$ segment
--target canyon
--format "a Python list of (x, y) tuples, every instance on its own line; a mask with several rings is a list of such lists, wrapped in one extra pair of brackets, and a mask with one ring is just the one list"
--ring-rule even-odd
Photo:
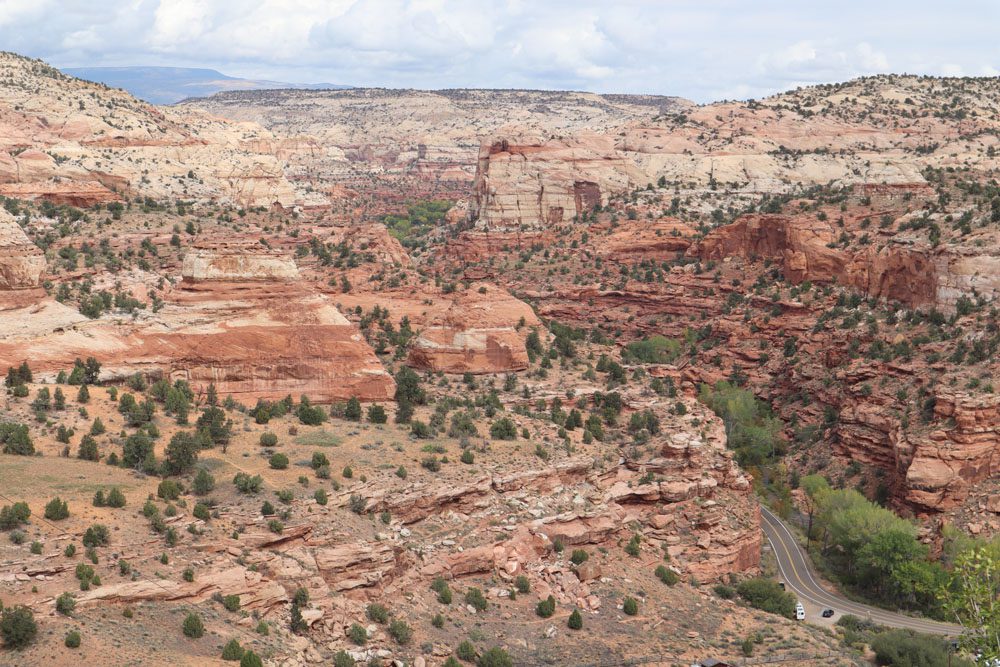
[[(33, 643), (21, 656), (58, 665), (105, 655), (126, 663), (150, 648), (160, 660), (205, 665), (233, 637), (282, 667), (343, 661), (443, 665), (467, 635), (479, 654), (500, 645), (520, 664), (563, 664), (579, 655), (659, 655), (683, 665), (714, 651), (735, 656), (743, 637), (767, 627), (760, 651), (774, 657), (786, 646), (851, 665), (832, 635), (732, 600), (738, 582), (771, 571), (760, 527), (760, 502), (787, 480), (818, 473), (916, 520), (921, 539), (937, 551), (948, 529), (986, 538), (1000, 532), (1000, 487), (996, 480), (1000, 400), (995, 398), (1000, 191), (996, 185), (1000, 90), (993, 80), (881, 76), (800, 89), (758, 100), (699, 105), (674, 97), (533, 91), (296, 90), (227, 92), (162, 108), (62, 74), (43, 62), (2, 53), (0, 64), (0, 368), (9, 369), (0, 422), (25, 425), (36, 456), (0, 455), (0, 488), (31, 506), (30, 542), (0, 546), (3, 602), (31, 607), (45, 628), (121, 623), (118, 644), (95, 640), (78, 653)], [(724, 418), (707, 407), (704, 393), (721, 381), (750, 391), (779, 421), (781, 460), (740, 464)], [(96, 522), (110, 527), (110, 543), (93, 551), (100, 582), (81, 589), (75, 543)], [(179, 643), (181, 612), (202, 614), (209, 634)], [(40, 521), (56, 493), (71, 503), (65, 522)], [(168, 463), (190, 438), (199, 447), (178, 475)], [(125, 511), (93, 500), (113, 487), (129, 497)], [(67, 590), (76, 597), (76, 617), (50, 612)], [(563, 629), (572, 610), (584, 614), (586, 633)], [(535, 610), (551, 596), (558, 611), (551, 621)], [(378, 619), (380, 606), (411, 633)]]

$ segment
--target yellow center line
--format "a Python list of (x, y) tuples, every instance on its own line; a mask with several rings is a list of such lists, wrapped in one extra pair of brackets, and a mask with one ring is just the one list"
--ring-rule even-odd
[[(933, 620), (912, 618), (886, 611), (871, 608), (845, 599), (841, 599), (820, 586), (815, 581), (808, 569), (808, 564), (799, 548), (798, 552), (809, 575), (809, 582), (803, 577), (796, 560), (792, 554), (786, 540), (782, 538), (782, 532), (791, 535), (782, 523), (767, 510), (762, 507), (765, 517), (766, 535), (773, 548), (779, 543), (788, 561), (788, 568), (794, 576), (794, 582), (787, 574), (781, 562), (780, 555), (775, 548), (779, 568), (794, 590), (808, 601), (822, 605), (842, 606), (845, 610), (867, 615), (871, 620), (879, 620), (887, 624), (926, 630), (933, 632), (945, 632), (955, 635), (961, 630)], [(795, 589), (795, 581), (800, 586)]]

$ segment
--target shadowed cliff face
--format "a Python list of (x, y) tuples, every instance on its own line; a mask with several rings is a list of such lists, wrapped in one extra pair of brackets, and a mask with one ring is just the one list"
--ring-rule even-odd
[(778, 215), (743, 216), (732, 224), (714, 231), (688, 252), (690, 256), (713, 260), (737, 257), (776, 261), (787, 278), (795, 284), (806, 282), (834, 283), (855, 288), (867, 296), (900, 302), (910, 307), (938, 305), (938, 286), (940, 281), (935, 264), (937, 252), (930, 248), (918, 250), (902, 245), (889, 244), (878, 250), (870, 247), (858, 250), (831, 248), (837, 237), (833, 226), (810, 218)]

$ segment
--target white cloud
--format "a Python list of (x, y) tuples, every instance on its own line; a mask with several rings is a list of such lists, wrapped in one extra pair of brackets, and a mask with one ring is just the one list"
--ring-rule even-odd
[(955, 0), (947, 5), (927, 0), (843, 0), (837, 3), (804, 3), (794, 0), (577, 0), (79, 0), (0, 0), (0, 45), (63, 66), (149, 64), (214, 67), (230, 74), (293, 81), (320, 81), (383, 86), (583, 88), (600, 91), (677, 94), (703, 101), (720, 97), (760, 96), (800, 84), (842, 80), (863, 74), (890, 71), (935, 74), (996, 72), (1000, 67), (1000, 44), (992, 33), (1000, 21), (1000, 4), (989, 0)]
[(52, 2), (49, 0), (2, 0), (0, 3), (0, 28), (23, 21), (32, 21), (36, 20), (46, 12), (52, 8)]
[(202, 35), (206, 27), (209, 16), (209, 8), (206, 2), (199, 0), (161, 0), (154, 16), (155, 20), (151, 30), (150, 41), (153, 48), (163, 48), (172, 49), (183, 43), (197, 41)]

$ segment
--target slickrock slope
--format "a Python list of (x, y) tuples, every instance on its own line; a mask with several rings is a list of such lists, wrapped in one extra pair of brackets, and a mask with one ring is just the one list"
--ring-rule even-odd
[(321, 201), (317, 196), (297, 191), (285, 177), (283, 160), (270, 153), (253, 150), (253, 143), (272, 139), (269, 132), (250, 123), (235, 123), (188, 110), (182, 111), (153, 107), (119, 90), (68, 77), (42, 62), (3, 52), (0, 56), (0, 195), (28, 199), (42, 198), (55, 203), (83, 207), (120, 200), (125, 194), (193, 200), (216, 199), (247, 206), (279, 204), (286, 207)]
[(168, 331), (147, 330), (141, 349), (143, 357), (161, 357), (174, 379), (182, 377), (201, 389), (214, 381), (219, 391), (241, 399), (263, 398), (279, 399), (288, 394), (306, 395), (323, 402), (347, 400), (353, 396), (365, 400), (384, 400), (390, 398), (396, 386), (357, 329), (339, 312), (329, 298), (291, 280), (298, 275), (292, 258), (225, 246), (217, 250), (201, 249), (194, 261), (185, 261), (182, 288), (174, 292), (175, 299), (163, 312), (168, 323)]
[(90, 320), (51, 300), (19, 305), (4, 315), (21, 324), (0, 330), (0, 366), (15, 365), (28, 358), (43, 378), (65, 368), (77, 358), (96, 357), (104, 366), (105, 379), (123, 378), (135, 373), (186, 380), (201, 391), (214, 382), (220, 391), (243, 400), (306, 394), (318, 401), (328, 402), (357, 397), (365, 401), (390, 399), (396, 386), (358, 330), (338, 310), (328, 297), (293, 279), (299, 274), (292, 258), (254, 244), (229, 242), (195, 248), (183, 264), (181, 288), (170, 290), (159, 310), (129, 319), (111, 316)]

